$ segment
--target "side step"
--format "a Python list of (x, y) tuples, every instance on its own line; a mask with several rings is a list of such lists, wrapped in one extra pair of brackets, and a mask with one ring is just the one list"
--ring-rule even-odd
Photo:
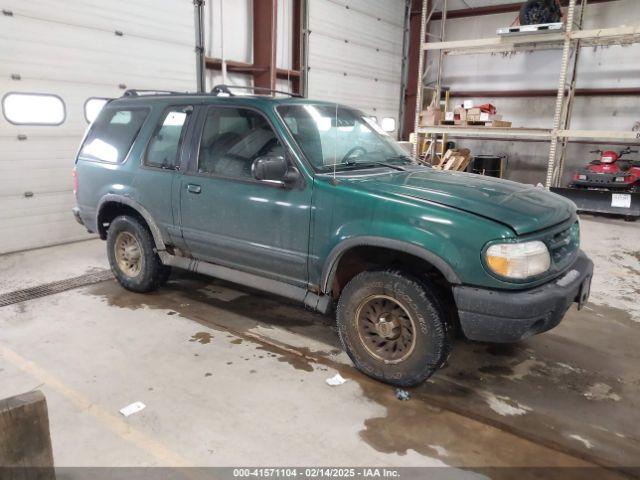
[(304, 288), (245, 272), (215, 264), (189, 258), (172, 255), (166, 252), (158, 252), (161, 260), (164, 265), (175, 267), (228, 281), (267, 292), (304, 303), (308, 307), (324, 314), (329, 311), (331, 298), (327, 295), (319, 295)]
[(552, 192), (563, 196), (571, 200), (576, 204), (578, 211), (584, 212), (610, 214), (636, 218), (640, 216), (640, 192), (627, 193), (595, 190), (564, 188), (550, 188)]

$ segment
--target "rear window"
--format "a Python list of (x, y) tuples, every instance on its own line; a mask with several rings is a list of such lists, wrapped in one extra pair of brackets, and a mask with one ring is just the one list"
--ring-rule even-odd
[(82, 147), (78, 158), (85, 160), (95, 160), (113, 163), (119, 163), (123, 162), (149, 113), (149, 108), (105, 108), (100, 113), (93, 124)]

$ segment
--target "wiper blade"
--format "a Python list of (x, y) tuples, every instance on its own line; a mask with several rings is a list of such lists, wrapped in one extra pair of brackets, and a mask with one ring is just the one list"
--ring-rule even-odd
[(400, 171), (406, 171), (406, 169), (400, 165), (396, 165), (383, 162), (373, 161), (368, 162), (352, 162), (344, 164), (345, 166), (353, 168), (368, 168), (373, 167), (380, 166)]

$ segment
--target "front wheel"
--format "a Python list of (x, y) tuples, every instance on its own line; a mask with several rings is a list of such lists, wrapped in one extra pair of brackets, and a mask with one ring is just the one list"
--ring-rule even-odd
[(155, 245), (150, 232), (142, 223), (132, 216), (118, 216), (110, 224), (107, 236), (107, 252), (111, 269), (119, 283), (125, 288), (134, 292), (145, 293), (156, 289), (167, 280), (171, 269), (163, 265), (155, 250)]
[(445, 316), (435, 294), (428, 285), (398, 271), (367, 271), (355, 276), (345, 287), (338, 302), (337, 313), (338, 332), (345, 350), (358, 369), (371, 377), (398, 386), (412, 386), (420, 384), (445, 363), (450, 349), (450, 339)]

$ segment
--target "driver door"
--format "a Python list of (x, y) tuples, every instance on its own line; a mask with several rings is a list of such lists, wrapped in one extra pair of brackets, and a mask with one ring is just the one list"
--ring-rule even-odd
[(292, 156), (265, 116), (257, 111), (249, 108), (213, 105), (207, 108), (200, 118), (200, 141), (187, 171), (182, 176), (180, 194), (181, 229), (186, 245), (195, 258), (268, 277), (299, 286), (306, 286), (311, 196), (311, 185), (306, 182), (297, 187), (287, 188), (272, 182), (255, 180), (251, 171), (254, 160), (265, 155), (282, 155), (293, 161)]

